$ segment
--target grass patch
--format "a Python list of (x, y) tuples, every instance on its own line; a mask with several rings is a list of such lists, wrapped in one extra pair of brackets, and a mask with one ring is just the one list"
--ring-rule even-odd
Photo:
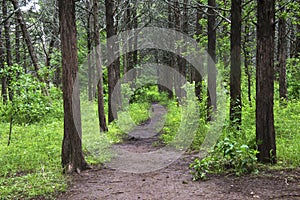
[(0, 136), (0, 199), (28, 199), (39, 196), (43, 196), (49, 199), (54, 198), (55, 194), (66, 190), (67, 186), (66, 179), (62, 174), (61, 161), (61, 143), (63, 135), (63, 126), (62, 122), (55, 121), (48, 124), (39, 123), (39, 124), (24, 126), (14, 126), (13, 131), (12, 138), (10, 146), (7, 146), (7, 142), (9, 126), (8, 124), (0, 124), (0, 129), (3, 130)]

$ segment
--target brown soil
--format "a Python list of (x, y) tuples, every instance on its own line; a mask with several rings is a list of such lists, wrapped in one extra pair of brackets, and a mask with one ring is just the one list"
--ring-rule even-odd
[[(230, 200), (251, 199), (285, 199), (290, 200), (295, 199), (300, 200), (300, 169), (293, 170), (273, 171), (266, 171), (262, 172), (258, 175), (248, 175), (241, 177), (236, 177), (232, 175), (214, 176), (210, 176), (208, 181), (200, 182), (202, 181), (194, 182), (190, 173), (189, 166), (195, 155), (186, 153), (170, 165), (162, 169), (153, 172), (143, 173), (129, 173), (118, 171), (105, 166), (100, 168), (94, 167), (93, 169), (85, 171), (80, 174), (76, 174), (71, 177), (69, 189), (66, 193), (60, 195), (57, 199), (84, 200), (141, 200), (177, 200), (226, 199)], [(135, 152), (149, 152), (154, 151), (160, 146), (157, 135), (150, 138), (142, 138), (136, 137), (137, 131), (120, 144), (116, 145)], [(151, 121), (139, 127), (146, 127), (151, 133)], [(165, 112), (156, 107), (158, 114)], [(154, 115), (154, 118), (161, 117)], [(141, 132), (145, 133), (145, 129)], [(155, 142), (156, 145), (151, 145)]]

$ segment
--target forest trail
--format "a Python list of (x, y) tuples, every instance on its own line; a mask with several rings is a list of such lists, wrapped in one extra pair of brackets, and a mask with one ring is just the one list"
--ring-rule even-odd
[[(136, 173), (124, 172), (114, 169), (108, 166), (115, 166), (114, 163), (120, 163), (119, 158), (113, 159), (110, 163), (106, 163), (101, 169), (95, 168), (72, 176), (70, 186), (67, 192), (61, 195), (56, 199), (85, 200), (164, 200), (178, 200), (227, 199), (235, 200), (246, 199), (296, 199), (300, 200), (300, 170), (290, 171), (279, 171), (265, 172), (258, 175), (249, 175), (238, 178), (232, 175), (222, 176), (210, 176), (208, 181), (202, 182), (194, 182), (190, 173), (189, 165), (196, 155), (185, 153), (177, 160), (168, 166), (155, 171), (144, 173)], [(157, 134), (156, 130), (160, 129), (163, 121), (166, 110), (161, 106), (157, 104), (153, 104), (152, 109), (153, 112), (150, 120), (134, 129), (124, 141), (120, 144), (114, 146), (128, 151), (139, 153), (154, 151), (162, 147)], [(126, 169), (126, 163), (123, 162)]]

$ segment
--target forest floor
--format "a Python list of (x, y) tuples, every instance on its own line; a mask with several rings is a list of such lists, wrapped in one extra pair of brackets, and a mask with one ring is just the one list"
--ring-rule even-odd
[[(164, 168), (154, 171), (145, 173), (134, 173), (124, 172), (111, 168), (109, 163), (105, 164), (101, 167), (93, 167), (92, 169), (73, 175), (70, 179), (70, 184), (67, 192), (60, 195), (57, 199), (84, 200), (140, 200), (178, 200), (227, 199), (235, 200), (246, 199), (285, 199), (290, 200), (295, 199), (300, 200), (300, 169), (292, 170), (272, 170), (262, 171), (257, 175), (249, 175), (238, 177), (231, 175), (211, 175), (207, 181), (193, 181), (190, 172), (189, 165), (196, 155), (194, 154), (185, 153), (177, 160), (168, 166)], [(134, 152), (149, 152), (157, 150), (161, 145), (157, 135), (147, 138), (134, 137), (140, 133), (142, 135), (153, 131), (155, 124), (161, 120), (165, 110), (154, 104), (154, 116), (146, 123), (140, 125), (130, 137), (125, 138), (123, 142), (114, 146)]]

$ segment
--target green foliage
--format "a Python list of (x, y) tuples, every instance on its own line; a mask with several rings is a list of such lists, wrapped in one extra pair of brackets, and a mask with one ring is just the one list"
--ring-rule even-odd
[(62, 116), (60, 111), (58, 111), (56, 106), (52, 106), (50, 102), (58, 103), (51, 100), (51, 95), (53, 94), (55, 98), (60, 99), (61, 92), (54, 88), (50, 88), (50, 96), (45, 96), (44, 91), (47, 86), (36, 79), (36, 78), (29, 74), (25, 74), (22, 67), (18, 65), (12, 65), (14, 66), (7, 67), (1, 71), (0, 76), (10, 77), (8, 89), (9, 93), (13, 95), (13, 99), (5, 104), (2, 103), (0, 115), (0, 120), (4, 122), (8, 122), (12, 116), (14, 121), (14, 122), (18, 124), (30, 124), (38, 122), (45, 118), (45, 116), (51, 113), (55, 116)]
[(294, 167), (300, 166), (300, 159), (299, 155), (300, 149), (300, 139), (299, 126), (300, 116), (299, 112), (300, 108), (300, 101), (289, 101), (284, 107), (278, 102), (275, 103), (275, 111), (274, 115), (275, 119), (276, 141), (277, 145), (277, 151), (278, 163), (283, 166), (287, 166)]
[(131, 102), (150, 102), (148, 103), (157, 102), (166, 102), (167, 100), (167, 94), (165, 93), (159, 93), (158, 88), (156, 85), (146, 85), (135, 90), (132, 95), (131, 98)]
[(9, 124), (0, 124), (0, 129), (5, 131), (1, 131), (0, 140), (0, 199), (26, 199), (41, 196), (47, 197), (49, 199), (54, 198), (55, 193), (67, 190), (66, 189), (66, 178), (62, 174), (61, 162), (60, 158), (63, 123), (56, 121), (46, 124), (38, 124), (26, 126), (15, 126), (14, 129), (10, 146), (7, 146), (7, 137), (9, 128)]
[(193, 169), (192, 175), (193, 174), (195, 180), (201, 179), (204, 180), (207, 178), (207, 173), (222, 173), (226, 172), (233, 173), (239, 176), (240, 175), (257, 171), (257, 160), (256, 155), (258, 152), (253, 144), (251, 140), (247, 142), (246, 138), (242, 135), (245, 134), (241, 131), (234, 131), (229, 127), (224, 129), (225, 131), (219, 141), (213, 149), (209, 153), (209, 155), (201, 160), (196, 158), (193, 163), (189, 167)]
[(299, 83), (300, 77), (300, 58), (295, 58), (291, 59), (288, 59), (287, 66), (287, 75), (288, 91), (288, 95), (289, 99), (300, 99), (300, 81)]

